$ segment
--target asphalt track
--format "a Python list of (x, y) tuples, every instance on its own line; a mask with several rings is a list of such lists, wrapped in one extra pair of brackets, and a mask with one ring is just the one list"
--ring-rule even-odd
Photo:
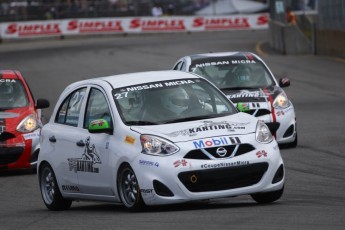
[(48, 211), (41, 200), (36, 175), (26, 171), (4, 172), (0, 173), (0, 229), (84, 229), (175, 229), (293, 229), (344, 229), (345, 223), (345, 106), (345, 60), (321, 56), (304, 55), (288, 56), (280, 55), (266, 49), (264, 44), (269, 40), (268, 31), (241, 31), (206, 33), (88, 37), (83, 39), (71, 38), (63, 40), (53, 40), (6, 43), (0, 44), (0, 69), (19, 69), (27, 79), (36, 98), (44, 97), (50, 99), (52, 107), (44, 112), (47, 120), (60, 93), (69, 83), (82, 79), (128, 72), (169, 69), (179, 57), (187, 54), (214, 51), (245, 50), (256, 52), (261, 55), (275, 73), (281, 76), (287, 74), (291, 81), (291, 86), (285, 90), (295, 106), (298, 123), (299, 146), (295, 149), (281, 149), (286, 168), (286, 189), (282, 199), (271, 205), (258, 205), (246, 196), (180, 205), (156, 207), (142, 213), (128, 213), (122, 206), (93, 202), (74, 202), (70, 210), (61, 212)]

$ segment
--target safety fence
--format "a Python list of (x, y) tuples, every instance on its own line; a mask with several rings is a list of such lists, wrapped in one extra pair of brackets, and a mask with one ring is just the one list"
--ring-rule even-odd
[(266, 12), (261, 14), (242, 15), (220, 16), (196, 16), (162, 17), (124, 17), (102, 18), (88, 18), (68, 19), (56, 20), (34, 21), (12, 22), (0, 23), (0, 40), (6, 40), (49, 37), (93, 35), (104, 34), (119, 34), (142, 33), (155, 33), (178, 32), (194, 32), (217, 31), (248, 29), (246, 30), (268, 29), (268, 22), (269, 16)]

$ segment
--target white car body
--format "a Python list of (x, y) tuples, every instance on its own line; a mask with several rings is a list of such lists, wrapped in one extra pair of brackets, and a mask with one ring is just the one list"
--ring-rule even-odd
[[(269, 68), (263, 60), (258, 56), (249, 52), (220, 52), (214, 53), (195, 54), (183, 57), (178, 60), (173, 67), (174, 70), (178, 70), (186, 72), (193, 72), (208, 79), (227, 95), (228, 98), (236, 105), (238, 102), (247, 104), (248, 112), (264, 122), (275, 130), (274, 134), (277, 141), (281, 146), (292, 147), (297, 147), (297, 126), (295, 110), (293, 104), (288, 98), (282, 88), (290, 86), (290, 80), (284, 77), (278, 82)], [(266, 72), (265, 77), (269, 83), (248, 87), (238, 87), (235, 84), (233, 89), (223, 82), (226, 77), (226, 71), (234, 69), (240, 66), (258, 66), (254, 68), (251, 68)], [(278, 106), (274, 106), (280, 95), (284, 95), (284, 99), (287, 102), (285, 107)], [(255, 75), (256, 73), (253, 69)]]
[[(276, 198), (267, 202), (272, 202), (280, 198), (283, 190), (285, 177), (284, 166), (277, 143), (273, 138), (266, 143), (257, 142), (257, 126), (264, 124), (259, 122), (255, 117), (235, 111), (230, 115), (219, 115), (213, 118), (184, 121), (172, 123), (152, 125), (128, 125), (124, 121), (129, 113), (121, 114), (119, 105), (115, 100), (124, 100), (125, 95), (124, 89), (143, 91), (157, 82), (172, 82), (183, 85), (187, 78), (191, 82), (204, 81), (224, 98), (226, 103), (230, 103), (222, 93), (208, 82), (196, 75), (177, 71), (156, 71), (112, 76), (81, 81), (72, 84), (63, 91), (56, 105), (50, 121), (43, 127), (41, 134), (41, 150), (38, 161), (38, 175), (43, 199), (48, 208), (53, 210), (70, 208), (70, 200), (96, 200), (114, 202), (122, 202), (128, 209), (137, 209), (137, 197), (141, 197), (144, 205), (154, 205), (178, 203), (190, 201), (244, 195), (280, 193)], [(89, 103), (91, 88), (95, 88), (104, 95), (110, 110), (113, 129), (111, 133), (91, 133), (83, 126), (86, 116), (84, 112)], [(124, 166), (132, 170), (131, 175), (136, 180), (133, 185), (134, 203), (126, 202), (120, 192), (123, 186), (117, 182)], [(61, 124), (60, 115), (65, 117), (61, 106), (69, 96), (75, 99), (72, 104), (79, 109), (77, 120), (70, 119), (72, 125)], [(164, 155), (148, 154), (144, 149), (147, 143), (140, 140), (157, 140), (163, 140), (161, 147), (175, 152)], [(58, 201), (66, 202), (65, 206), (55, 205), (56, 199), (47, 187), (51, 188), (55, 193), (62, 194)], [(84, 95), (75, 96), (75, 92), (85, 87)], [(120, 94), (116, 93), (118, 88), (123, 88)], [(257, 198), (258, 203), (267, 201)], [(57, 183), (56, 188), (54, 183), (46, 182), (50, 180)], [(53, 174), (56, 180), (50, 179)]]

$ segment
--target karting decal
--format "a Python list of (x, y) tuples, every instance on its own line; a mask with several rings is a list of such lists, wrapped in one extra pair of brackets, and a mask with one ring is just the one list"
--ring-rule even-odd
[(146, 160), (139, 160), (139, 164), (141, 165), (150, 166), (159, 167), (159, 163), (157, 162), (150, 161)]
[(178, 135), (187, 136), (195, 136), (199, 133), (201, 132), (205, 132), (215, 130), (225, 130), (229, 132), (232, 132), (236, 130), (244, 130), (246, 125), (250, 124), (248, 123), (228, 122), (229, 121), (216, 122), (202, 121), (204, 124), (194, 128), (190, 128), (166, 134), (167, 135), (173, 137), (180, 136)]
[(84, 151), (81, 158), (71, 158), (67, 159), (69, 164), (69, 169), (70, 171), (79, 172), (77, 171), (82, 172), (99, 173), (99, 168), (94, 166), (98, 165), (96, 164), (101, 164), (101, 161), (99, 156), (96, 151), (95, 146), (94, 144), (90, 145), (90, 137), (87, 137), (86, 141), (85, 139), (86, 145)]
[(134, 137), (127, 135), (125, 138), (125, 143), (130, 144), (134, 144), (136, 140)]
[(256, 154), (258, 158), (265, 157), (267, 157), (267, 152), (264, 150), (260, 151), (259, 150)]
[(78, 186), (70, 185), (62, 185), (62, 189), (63, 191), (76, 192), (80, 192), (80, 190)]
[(232, 167), (236, 166), (249, 165), (249, 161), (237, 161), (233, 162), (226, 162), (206, 164), (202, 164), (201, 167), (203, 169), (221, 168), (226, 167)]
[(174, 167), (176, 168), (180, 166), (184, 167), (188, 165), (191, 166), (185, 159), (181, 159), (183, 160), (178, 160), (173, 163)]
[(269, 96), (267, 95), (261, 91), (253, 91), (245, 90), (241, 90), (240, 92), (235, 94), (229, 95), (228, 96), (229, 99), (238, 98), (260, 98), (258, 97), (266, 98)]
[(193, 141), (194, 147), (196, 149), (213, 147), (217, 146), (221, 146), (233, 144), (236, 145), (241, 143), (240, 139), (237, 137), (217, 137), (219, 138), (214, 138), (199, 140)]

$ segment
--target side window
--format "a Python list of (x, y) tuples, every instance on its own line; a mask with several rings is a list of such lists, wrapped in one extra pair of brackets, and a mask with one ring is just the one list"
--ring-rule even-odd
[(99, 90), (95, 88), (92, 88), (90, 92), (87, 104), (85, 115), (84, 123), (83, 127), (86, 128), (90, 125), (88, 124), (93, 120), (100, 119), (104, 119), (108, 121), (110, 125), (110, 127), (113, 127), (113, 124), (111, 114), (108, 103), (103, 93)]
[(184, 67), (184, 63), (185, 62), (181, 61), (175, 65), (174, 70), (182, 70), (183, 65)]
[(80, 111), (82, 102), (85, 95), (86, 88), (83, 88), (76, 91), (75, 91), (68, 96), (61, 105), (59, 109), (56, 117), (55, 120), (56, 123), (64, 124), (73, 126), (77, 126), (78, 124)]

